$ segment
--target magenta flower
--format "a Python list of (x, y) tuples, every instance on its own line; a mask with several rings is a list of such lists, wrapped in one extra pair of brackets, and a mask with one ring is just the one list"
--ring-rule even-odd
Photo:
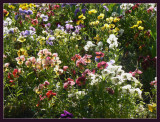
[(80, 77), (76, 80), (76, 84), (79, 86), (85, 85), (86, 78), (83, 76), (81, 77)]
[(97, 64), (97, 68), (101, 69), (105, 69), (108, 65), (105, 61), (103, 61)]

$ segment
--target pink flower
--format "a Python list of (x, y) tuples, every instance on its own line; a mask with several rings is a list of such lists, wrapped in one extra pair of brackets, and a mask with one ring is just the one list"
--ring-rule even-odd
[(85, 54), (83, 57), (84, 61), (87, 63), (91, 63), (90, 57), (91, 59), (92, 55)]
[(8, 63), (5, 63), (4, 66), (7, 67), (11, 64)]
[(46, 96), (41, 97), (43, 96), (41, 95), (39, 95), (40, 99), (41, 102), (45, 97), (46, 99)]
[(86, 65), (86, 63), (84, 59), (82, 58), (76, 61), (76, 66), (80, 68), (81, 69), (85, 68), (82, 66)]
[(153, 12), (153, 9), (155, 8), (151, 7), (147, 9), (147, 13)]
[(136, 74), (142, 74), (143, 72), (137, 69), (134, 71)]
[(83, 77), (86, 77), (86, 75), (90, 75), (92, 72), (88, 69), (86, 69), (82, 74)]
[(131, 73), (134, 78), (135, 76), (143, 73), (143, 72), (137, 69), (133, 72), (132, 71), (128, 72)]
[(63, 66), (63, 70), (66, 71), (67, 71), (68, 67), (69, 66)]
[(86, 78), (83, 76), (81, 77), (80, 77), (76, 80), (76, 84), (79, 86), (85, 85)]
[(97, 68), (102, 69), (104, 69), (109, 65), (105, 62), (103, 61), (97, 64)]
[(68, 78), (66, 82), (64, 84), (64, 89), (66, 89), (74, 85), (75, 85), (75, 83), (73, 79)]
[(153, 81), (149, 84), (152, 86), (153, 85), (157, 86), (157, 81)]
[(44, 84), (46, 86), (50, 84), (48, 81), (45, 81)]

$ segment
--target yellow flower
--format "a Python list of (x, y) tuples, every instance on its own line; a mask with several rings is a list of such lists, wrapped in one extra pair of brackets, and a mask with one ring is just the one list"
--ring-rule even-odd
[(20, 36), (17, 40), (17, 41), (22, 42), (26, 41), (26, 39), (24, 37)]
[(23, 49), (25, 48), (20, 48), (22, 49), (19, 49), (17, 53), (19, 57), (22, 55), (24, 55), (26, 58), (28, 55), (27, 50)]
[(99, 23), (98, 19), (97, 21), (91, 22), (90, 21), (89, 25), (95, 26), (99, 24)]
[(116, 22), (120, 21), (120, 18), (116, 17), (115, 17), (113, 21), (116, 23)]
[(99, 35), (95, 35), (97, 36), (93, 38), (99, 42), (101, 40), (99, 36)]
[(119, 28), (117, 27), (114, 29), (117, 31), (119, 31)]
[(79, 25), (84, 23), (84, 21), (83, 20), (79, 20), (75, 22), (77, 23), (75, 24)]
[(100, 28), (103, 30), (103, 31), (108, 28), (109, 28), (109, 25), (108, 24), (104, 24), (104, 26)]
[(7, 6), (12, 9), (15, 9), (15, 6), (11, 5)]
[(31, 3), (28, 5), (31, 9), (31, 7), (36, 7), (36, 5)]
[(10, 15), (9, 14), (9, 12), (7, 12), (6, 16)]
[(116, 26), (113, 24), (111, 24), (110, 23), (109, 28), (114, 28)]
[(24, 3), (25, 4), (20, 4), (19, 8), (22, 8), (24, 10), (28, 10), (28, 6), (29, 8), (28, 4)]
[(106, 18), (106, 21), (110, 23), (112, 23), (114, 19), (113, 17), (109, 17), (111, 18)]
[(142, 24), (142, 21), (137, 21), (137, 25)]
[(156, 103), (151, 103), (153, 104), (148, 104), (148, 108), (150, 112), (153, 112), (154, 109), (155, 111), (156, 107)]
[(97, 18), (99, 19), (97, 20), (102, 19), (104, 18), (104, 14), (101, 13)]
[(81, 15), (77, 17), (80, 19), (84, 19), (83, 20), (87, 18), (82, 14)]
[(129, 28), (134, 28), (138, 27), (138, 25), (134, 25), (131, 27)]
[(139, 25), (138, 30), (143, 30), (145, 28), (141, 26), (140, 27)]
[(88, 11), (89, 14), (97, 13), (98, 12), (94, 9), (90, 9), (92, 10)]
[(43, 45), (45, 44), (44, 39), (45, 41), (45, 37), (40, 36), (37, 38), (37, 42), (38, 40), (40, 44)]

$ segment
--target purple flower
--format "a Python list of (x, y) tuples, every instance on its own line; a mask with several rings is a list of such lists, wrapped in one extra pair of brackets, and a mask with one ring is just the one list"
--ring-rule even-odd
[(48, 41), (47, 39), (46, 44), (47, 44), (52, 46), (53, 44), (53, 42), (52, 41)]
[(29, 10), (25, 11), (25, 14), (29, 15), (33, 14), (32, 10)]
[(22, 31), (20, 34), (20, 36), (24, 36), (25, 34), (24, 33), (26, 32)]
[(69, 24), (64, 25), (66, 26), (66, 29), (68, 33), (72, 28), (73, 30), (73, 25)]
[(25, 37), (26, 36), (30, 35), (30, 31), (26, 30), (24, 33)]
[(13, 28), (12, 30), (11, 28), (8, 33), (11, 34), (15, 33), (14, 32)]
[(68, 111), (64, 110), (64, 114), (61, 114), (60, 118), (73, 118), (73, 114), (69, 113)]
[(74, 13), (75, 13), (75, 17), (77, 14), (80, 10), (81, 9), (77, 8)]
[(19, 10), (20, 13), (25, 13), (25, 11), (23, 11), (20, 7)]
[(104, 7), (106, 11), (110, 11), (109, 10), (106, 6), (102, 6)]
[(34, 27), (30, 27), (30, 30), (35, 31), (35, 28)]
[(17, 20), (19, 15), (15, 15), (15, 20)]
[(22, 19), (25, 20), (25, 15), (22, 15)]
[(85, 7), (83, 10), (82, 8), (82, 12), (84, 15), (87, 9)]
[(65, 7), (66, 4), (64, 2), (61, 6), (62, 8)]
[(58, 29), (63, 30), (65, 28), (59, 24), (58, 25), (57, 29), (58, 27)]
[(45, 26), (49, 28), (51, 27), (51, 23), (47, 23)]

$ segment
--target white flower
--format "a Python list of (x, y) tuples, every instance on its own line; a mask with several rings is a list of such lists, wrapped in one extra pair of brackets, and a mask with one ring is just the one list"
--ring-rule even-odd
[(114, 17), (120, 15), (116, 12), (112, 12), (111, 16), (113, 16)]
[(122, 93), (125, 93), (130, 90), (128, 89), (131, 89), (131, 85), (125, 85), (127, 86), (123, 86), (122, 89)]
[(89, 47), (90, 47), (97, 46), (91, 42), (93, 41), (88, 41), (87, 44)]
[(136, 88), (135, 91), (136, 92), (138, 93), (140, 99), (142, 96), (141, 97), (142, 91), (138, 88)]
[(129, 3), (125, 3), (121, 5), (120, 8), (124, 10), (128, 10), (133, 6), (135, 5), (130, 3)]
[(85, 51), (89, 51), (89, 49), (95, 46), (97, 46), (91, 42), (93, 41), (88, 41), (86, 45), (84, 47)]
[(97, 46), (100, 47), (104, 46), (103, 45), (103, 42), (99, 41), (101, 42), (98, 42)]
[(123, 81), (121, 77), (112, 77), (111, 80), (112, 84), (121, 84)]
[(131, 80), (133, 78), (131, 73), (124, 73), (121, 75), (124, 80)]
[(12, 21), (8, 16), (5, 21), (9, 24), (7, 25), (11, 25), (12, 23)]
[(91, 81), (90, 85), (93, 85), (101, 81), (102, 77), (96, 74), (96, 75), (91, 73), (90, 75)]

